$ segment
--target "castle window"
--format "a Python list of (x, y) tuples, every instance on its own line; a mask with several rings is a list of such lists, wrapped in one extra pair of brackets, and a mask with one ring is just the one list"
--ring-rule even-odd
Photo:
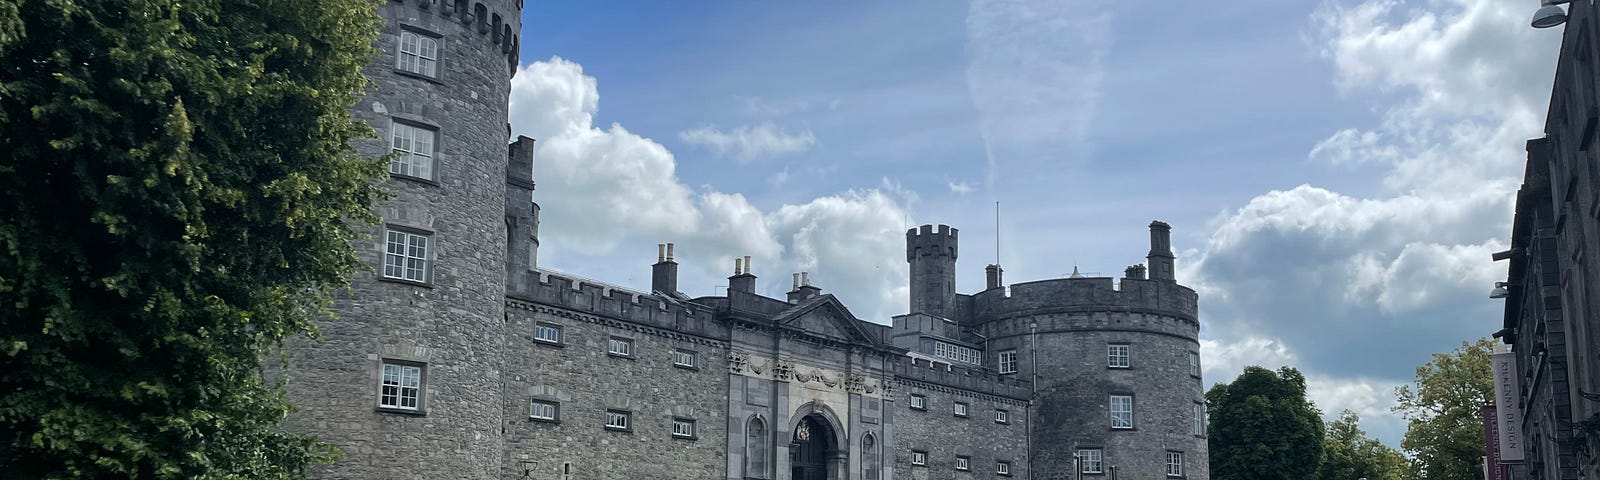
[(996, 464), (996, 472), (998, 475), (1009, 476), (1011, 472), (1010, 466), (1011, 466), (1009, 462), (999, 461)]
[(913, 449), (911, 459), (911, 464), (915, 466), (923, 466), (927, 465), (927, 452), (914, 450)]
[(956, 470), (961, 471), (970, 471), (970, 458), (966, 456), (956, 456)]
[(1002, 351), (998, 355), (998, 370), (1000, 374), (1008, 374), (1017, 372), (1017, 350)]
[(1130, 429), (1134, 428), (1133, 404), (1133, 397), (1126, 395), (1112, 395), (1110, 398), (1110, 412), (1111, 428), (1116, 429)]
[(933, 341), (934, 352), (934, 356), (964, 363), (976, 365), (981, 365), (982, 359), (979, 350), (963, 346), (943, 342)]
[(926, 410), (926, 397), (919, 394), (912, 394), (910, 398), (910, 408), (916, 410)]
[(384, 361), (382, 367), (380, 398), (379, 406), (383, 408), (416, 411), (421, 410), (422, 365), (408, 362)]
[(437, 73), (437, 66), (438, 40), (434, 37), (410, 31), (402, 31), (400, 38), (400, 45), (396, 68), (402, 71), (431, 77), (435, 77)]
[(611, 337), (608, 342), (608, 354), (621, 357), (632, 357), (634, 351), (633, 346), (633, 340), (619, 337)]
[(684, 350), (674, 350), (673, 356), (674, 366), (692, 369), (698, 368), (697, 363), (697, 353), (692, 351)]
[(676, 438), (695, 439), (696, 421), (692, 419), (680, 418), (673, 418), (673, 425), (672, 436)]
[(1169, 477), (1184, 477), (1183, 453), (1179, 452), (1169, 452), (1166, 452), (1166, 475)]
[(747, 461), (745, 473), (745, 478), (767, 478), (768, 453), (767, 449), (768, 441), (763, 420), (752, 417), (747, 424), (746, 447), (746, 457)]
[(386, 245), (383, 277), (427, 284), (429, 273), (429, 245), (430, 235), (409, 231), (399, 230), (391, 225), (386, 233)]
[(620, 410), (607, 410), (606, 417), (605, 428), (609, 430), (627, 431), (631, 431), (631, 412)]
[(1009, 424), (1009, 412), (1005, 410), (996, 410), (995, 412), (994, 419), (996, 423), (1005, 424)]
[(1076, 455), (1080, 463), (1080, 473), (1091, 474), (1098, 474), (1103, 473), (1102, 449), (1079, 449)]
[(1197, 436), (1201, 436), (1205, 435), (1206, 423), (1207, 422), (1205, 403), (1194, 403), (1194, 415), (1192, 427), (1192, 433)]
[(1196, 378), (1201, 378), (1201, 371), (1200, 358), (1197, 352), (1190, 352), (1188, 353), (1190, 368), (1190, 375)]
[(535, 327), (535, 332), (534, 339), (538, 342), (553, 344), (560, 344), (562, 340), (562, 327), (556, 324), (542, 323), (537, 323)]
[(1113, 368), (1127, 368), (1130, 366), (1129, 357), (1129, 346), (1125, 344), (1113, 344), (1108, 346), (1108, 367)]
[(437, 131), (431, 128), (395, 120), (391, 126), (392, 151), (400, 153), (391, 160), (389, 171), (393, 175), (433, 181), (434, 149)]
[(537, 400), (532, 400), (530, 406), (530, 419), (539, 421), (554, 422), (558, 421), (559, 404), (553, 401)]
[(961, 402), (954, 402), (954, 415), (958, 417), (968, 417), (968, 404)]

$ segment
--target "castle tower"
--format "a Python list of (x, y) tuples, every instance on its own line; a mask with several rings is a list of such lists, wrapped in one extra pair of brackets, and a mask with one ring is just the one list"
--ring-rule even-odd
[(300, 409), (285, 422), (289, 430), (311, 433), (345, 452), (343, 460), (313, 469), (313, 478), (500, 478), (515, 460), (504, 458), (502, 367), (504, 360), (505, 297), (508, 273), (532, 268), (537, 216), (532, 201), (532, 139), (522, 139), (508, 147), (508, 96), (517, 58), (522, 0), (391, 0), (376, 8), (385, 22), (375, 45), (378, 54), (364, 72), (373, 83), (365, 97), (353, 107), (353, 114), (373, 127), (378, 137), (355, 145), (362, 154), (373, 158), (395, 152), (387, 185), (394, 197), (374, 207), (382, 221), (352, 246), (370, 270), (356, 275), (349, 292), (335, 299), (335, 318), (320, 320), (323, 342), (287, 342), (289, 399)]
[(937, 232), (932, 225), (923, 225), (918, 229), (909, 229), (906, 234), (906, 244), (907, 260), (910, 265), (910, 314), (923, 313), (949, 319), (955, 318), (955, 270), (958, 253), (958, 230), (945, 225), (938, 225)]

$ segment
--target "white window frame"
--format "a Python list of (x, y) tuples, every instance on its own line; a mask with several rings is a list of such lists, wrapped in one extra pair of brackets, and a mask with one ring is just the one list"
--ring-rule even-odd
[(1190, 375), (1199, 379), (1202, 375), (1199, 353), (1190, 351), (1189, 353), (1190, 367)]
[(996, 423), (1005, 424), (1009, 424), (1009, 412), (1006, 410), (1002, 410), (996, 409), (994, 419)]
[[(559, 414), (560, 408), (558, 402), (546, 400), (534, 399), (530, 401), (530, 418), (535, 420), (548, 421), (552, 422), (559, 421)], [(541, 414), (541, 406), (548, 410), (548, 415)]]
[(677, 417), (672, 419), (672, 436), (676, 438), (687, 438), (691, 439), (696, 438), (696, 421), (692, 419)]
[(962, 456), (956, 456), (956, 464), (955, 468), (959, 471), (970, 471), (970, 457)]
[(1206, 429), (1206, 407), (1204, 403), (1194, 403), (1194, 418), (1192, 428), (1194, 436), (1204, 436)]
[(382, 275), (387, 278), (419, 283), (429, 283), (431, 269), (432, 235), (390, 227), (386, 228), (384, 261)]
[(538, 342), (553, 344), (561, 344), (562, 340), (563, 328), (561, 325), (540, 322), (535, 324), (535, 332), (534, 339)]
[(998, 373), (1003, 374), (1007, 374), (1016, 373), (1018, 365), (1017, 358), (1017, 351), (1013, 349), (999, 352), (998, 357)]
[(1130, 348), (1128, 344), (1108, 344), (1107, 348), (1108, 368), (1130, 368)]
[(698, 357), (697, 352), (680, 349), (673, 350), (673, 360), (674, 366), (690, 368), (698, 368)]
[(390, 175), (398, 175), (432, 181), (434, 177), (438, 130), (432, 127), (391, 119), (391, 151), (402, 153), (391, 160), (389, 169)]
[(1109, 402), (1110, 417), (1112, 429), (1134, 429), (1134, 398), (1130, 395), (1111, 395)]
[(609, 355), (624, 357), (633, 357), (634, 353), (634, 345), (633, 340), (621, 337), (610, 337), (608, 340), (608, 349), (607, 351)]
[(605, 428), (609, 430), (628, 431), (632, 430), (631, 412), (622, 410), (606, 410)]
[(934, 356), (968, 364), (981, 365), (981, 354), (977, 349), (940, 341), (934, 341)]
[(1011, 472), (1010, 471), (1010, 463), (1003, 461), (996, 461), (996, 474), (1009, 476)]
[(1103, 451), (1100, 449), (1081, 449), (1077, 451), (1080, 461), (1080, 473), (1091, 474), (1099, 474), (1103, 473)]
[(964, 418), (969, 417), (969, 404), (962, 402), (953, 402), (953, 412), (955, 416)]
[(437, 79), (438, 64), (439, 39), (430, 35), (423, 34), (403, 29), (398, 41), (396, 68), (402, 71)]
[(1182, 452), (1167, 451), (1166, 454), (1166, 476), (1170, 478), (1180, 478), (1184, 476), (1184, 461)]
[(927, 400), (926, 396), (918, 394), (910, 394), (911, 400), (910, 398), (909, 408), (917, 410), (927, 410)]
[(420, 411), (422, 406), (423, 366), (418, 364), (384, 361), (381, 365), (379, 406), (383, 408), (414, 411)]
[(927, 466), (927, 452), (917, 450), (913, 450), (911, 456), (911, 464), (915, 466)]

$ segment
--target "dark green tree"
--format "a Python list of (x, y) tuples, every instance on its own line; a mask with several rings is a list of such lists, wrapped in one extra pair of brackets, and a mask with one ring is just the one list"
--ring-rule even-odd
[(1317, 473), (1311, 480), (1353, 480), (1363, 478), (1370, 480), (1409, 480), (1415, 478), (1407, 459), (1397, 451), (1368, 436), (1359, 426), (1359, 417), (1352, 411), (1346, 410), (1340, 413), (1339, 419), (1327, 425), (1324, 439), (1323, 460)]
[(1490, 356), (1494, 343), (1486, 337), (1471, 343), (1464, 342), (1451, 352), (1434, 354), (1431, 361), (1417, 368), (1415, 387), (1403, 386), (1397, 389), (1398, 404), (1394, 409), (1408, 419), (1408, 427), (1401, 446), (1414, 458), (1420, 480), (1470, 480), (1482, 478), (1481, 457), (1485, 454), (1480, 406), (1493, 403), (1493, 385)]
[(1206, 394), (1210, 407), (1210, 425), (1208, 445), (1212, 478), (1216, 480), (1303, 480), (1315, 474), (1322, 458), (1324, 428), (1319, 411), (1306, 399), (1306, 380), (1295, 368), (1285, 367), (1276, 372), (1252, 365), (1232, 382), (1213, 386)]
[(278, 425), (290, 411), (280, 384), (264, 380), (266, 353), (288, 335), (315, 334), (313, 318), (327, 313), (329, 295), (360, 265), (349, 244), (374, 219), (370, 205), (381, 196), (382, 163), (356, 154), (350, 143), (372, 132), (347, 112), (368, 84), (360, 70), (371, 58), (379, 24), (376, 0), (0, 0), (0, 478), (291, 478), (337, 453), (313, 438), (283, 433)]

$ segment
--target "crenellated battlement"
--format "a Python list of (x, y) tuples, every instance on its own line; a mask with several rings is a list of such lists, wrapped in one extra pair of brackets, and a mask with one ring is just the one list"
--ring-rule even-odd
[(1015, 284), (1006, 289), (990, 289), (972, 296), (970, 315), (972, 325), (977, 325), (1004, 318), (1050, 312), (1090, 309), (1109, 311), (1140, 311), (1176, 317), (1197, 324), (1197, 295), (1192, 289), (1172, 282), (1124, 278), (1119, 288), (1110, 277), (1052, 279)]
[(990, 369), (965, 367), (937, 361), (907, 357), (902, 359), (890, 362), (889, 369), (899, 380), (921, 382), (956, 389), (967, 392), (977, 392), (1015, 400), (1026, 400), (1032, 395), (1032, 386), (1030, 382), (1019, 379), (1014, 375), (1000, 375)]
[(912, 261), (921, 256), (947, 256), (954, 260), (958, 255), (958, 230), (942, 224), (935, 230), (933, 225), (923, 225), (919, 228), (908, 229), (906, 234), (907, 244), (907, 260)]
[(573, 276), (565, 276), (547, 271), (528, 272), (527, 292), (508, 292), (508, 297), (547, 306), (621, 320), (713, 338), (725, 336), (714, 318), (714, 312), (707, 307), (626, 289)]
[(524, 0), (389, 0), (393, 3), (405, 5), (418, 10), (422, 13), (440, 16), (459, 23), (486, 40), (506, 57), (511, 69), (517, 65), (520, 48), (521, 13), (524, 5)]

